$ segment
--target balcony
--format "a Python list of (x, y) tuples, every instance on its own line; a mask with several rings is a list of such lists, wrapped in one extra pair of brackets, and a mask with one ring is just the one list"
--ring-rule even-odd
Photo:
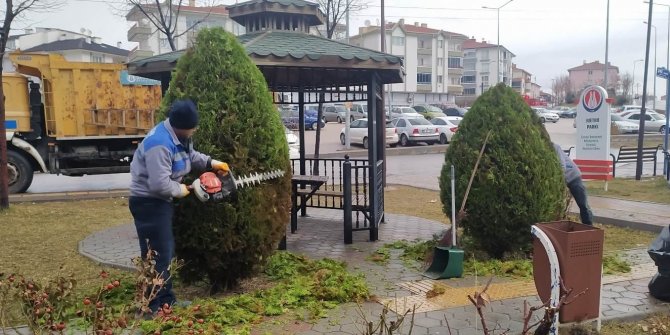
[(463, 75), (464, 71), (462, 67), (452, 68), (450, 67), (448, 70), (448, 74), (451, 75), (459, 75), (457, 76)]
[(431, 92), (432, 90), (432, 84), (424, 83), (420, 83), (418, 84), (417, 85), (417, 92)]
[(137, 24), (135, 24), (128, 30), (127, 37), (128, 41), (135, 42), (140, 42), (146, 40), (151, 34), (151, 28), (148, 26), (141, 26)]
[(451, 57), (464, 57), (464, 55), (463, 51), (455, 51), (449, 50), (448, 52), (448, 56)]
[(135, 49), (130, 52), (129, 56), (129, 60), (131, 61), (139, 59), (147, 58), (153, 56), (153, 51), (149, 50), (145, 50)]
[(425, 66), (417, 66), (417, 73), (432, 73), (432, 66), (427, 66), (423, 65)]
[(418, 48), (417, 50), (417, 54), (420, 55), (432, 55), (432, 48)]
[(462, 95), (464, 90), (463, 86), (461, 85), (456, 85), (450, 84), (449, 86), (448, 84), (447, 93), (449, 94), (458, 95)]

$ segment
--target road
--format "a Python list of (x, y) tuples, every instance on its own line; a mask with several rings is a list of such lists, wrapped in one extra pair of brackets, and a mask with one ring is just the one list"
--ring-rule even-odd
[[(430, 154), (426, 155), (404, 156), (389, 156), (387, 160), (387, 182), (394, 184), (413, 185), (431, 189), (439, 189), (438, 180), (444, 158), (443, 154)], [(90, 191), (119, 189), (128, 188), (130, 181), (130, 174), (116, 174), (73, 177), (37, 174), (28, 193), (55, 192)], [(553, 141), (565, 148), (575, 145), (575, 130), (572, 126), (572, 119), (561, 119), (558, 123), (545, 125)], [(326, 124), (321, 136), (321, 153), (332, 153), (344, 149), (339, 140), (339, 134), (344, 124), (330, 123)], [(306, 131), (305, 137), (307, 154), (314, 153), (315, 131)]]

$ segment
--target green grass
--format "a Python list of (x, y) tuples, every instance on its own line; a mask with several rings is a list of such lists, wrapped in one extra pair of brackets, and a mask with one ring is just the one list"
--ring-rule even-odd
[(604, 192), (604, 181), (590, 181), (584, 182), (589, 195), (615, 198), (624, 200), (645, 201), (667, 204), (670, 204), (670, 188), (663, 177), (654, 177), (652, 178), (643, 178), (640, 180), (620, 178), (614, 179), (608, 182), (608, 191)]

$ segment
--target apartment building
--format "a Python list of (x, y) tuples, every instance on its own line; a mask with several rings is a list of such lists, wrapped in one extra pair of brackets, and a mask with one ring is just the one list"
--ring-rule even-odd
[(22, 34), (13, 35), (8, 38), (7, 45), (7, 51), (3, 58), (3, 71), (7, 72), (11, 72), (15, 70), (13, 65), (9, 60), (7, 56), (11, 52), (19, 50), (26, 52), (35, 52), (54, 53), (62, 55), (66, 60), (76, 62), (119, 63), (127, 62), (129, 51), (121, 48), (119, 42), (114, 46), (103, 43), (100, 38), (92, 36), (91, 31), (82, 28), (81, 32), (76, 32), (55, 28), (48, 28), (41, 27), (37, 28), (26, 29)]
[(524, 69), (518, 68), (516, 64), (512, 64), (512, 80), (511, 87), (521, 95), (530, 95), (531, 92), (532, 74)]
[[(171, 12), (176, 18), (175, 44), (176, 50), (186, 49), (194, 39), (199, 29), (211, 27), (222, 27), (226, 30), (236, 35), (244, 34), (244, 28), (229, 18), (228, 13), (224, 6), (200, 7), (195, 7), (195, 0), (190, 0), (188, 5), (181, 5), (177, 14), (176, 6)], [(142, 58), (165, 53), (172, 51), (166, 36), (155, 27), (146, 17), (138, 7), (134, 7), (126, 14), (126, 20), (135, 23), (128, 31), (127, 37), (129, 41), (139, 43), (138, 47), (131, 51), (130, 59)], [(158, 14), (158, 7), (150, 5), (146, 5), (141, 9)]]
[[(455, 98), (463, 93), (461, 82), (463, 58), (462, 44), (468, 36), (432, 28), (423, 23), (406, 24), (402, 18), (398, 22), (386, 24), (386, 52), (395, 55), (403, 57), (406, 74), (404, 83), (390, 85), (387, 99), (391, 105), (411, 105), (425, 103), (455, 103)], [(359, 34), (350, 38), (350, 44), (375, 50), (381, 50), (381, 28), (377, 26), (368, 26), (359, 28)]]
[(471, 99), (478, 96), (484, 91), (500, 82), (504, 82), (506, 85), (511, 86), (512, 80), (512, 60), (515, 56), (513, 53), (503, 46), (498, 47), (498, 45), (489, 43), (484, 40), (479, 42), (472, 38), (462, 42), (462, 48), (464, 53), (463, 64), (463, 73), (462, 84), (464, 88), (463, 96)]
[[(582, 65), (568, 69), (570, 83), (572, 87), (573, 92), (581, 92), (586, 86), (593, 85), (603, 85), (604, 81), (605, 64), (598, 61), (587, 63), (585, 59)], [(616, 92), (620, 85), (619, 68), (608, 63), (608, 91), (612, 91)]]

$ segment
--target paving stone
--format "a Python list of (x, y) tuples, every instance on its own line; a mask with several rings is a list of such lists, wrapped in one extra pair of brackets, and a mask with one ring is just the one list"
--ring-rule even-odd
[(466, 328), (464, 329), (459, 329), (458, 331), (458, 335), (482, 335), (483, 333), (484, 332), (480, 329), (470, 328)]
[(622, 292), (621, 294), (624, 298), (639, 299), (647, 299), (648, 296), (646, 295), (647, 294), (635, 292), (629, 291), (627, 292)]
[(622, 297), (620, 293), (616, 292), (608, 291), (603, 291), (602, 293), (602, 297), (605, 298), (620, 298)]
[(616, 303), (618, 304), (615, 304), (611, 305), (612, 310), (622, 312), (634, 312), (638, 311), (634, 306), (622, 304)]
[(617, 285), (612, 285), (608, 287), (607, 286), (607, 290), (614, 292), (624, 292), (628, 290), (623, 286)]
[(427, 328), (441, 326), (441, 321), (426, 317), (422, 317), (424, 318), (415, 318), (415, 320), (414, 324), (420, 326)]
[(623, 298), (616, 298), (615, 300), (618, 304), (622, 304), (630, 306), (636, 306), (644, 304), (644, 302), (643, 301), (639, 299)]

